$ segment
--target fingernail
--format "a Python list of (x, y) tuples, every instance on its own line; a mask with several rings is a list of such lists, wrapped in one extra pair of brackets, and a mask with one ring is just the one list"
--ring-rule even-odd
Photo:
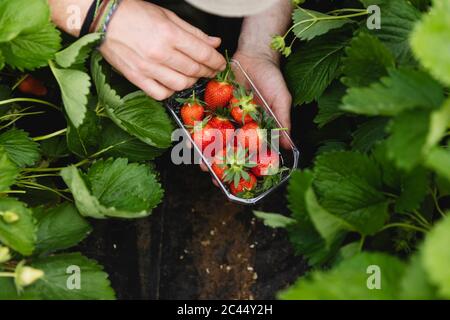
[(215, 43), (222, 40), (220, 39), (222, 38), (212, 36), (208, 36), (209, 41)]

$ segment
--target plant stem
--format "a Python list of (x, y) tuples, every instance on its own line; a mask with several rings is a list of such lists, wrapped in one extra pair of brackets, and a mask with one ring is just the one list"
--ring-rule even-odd
[(12, 118), (16, 117), (20, 117), (20, 118), (24, 116), (34, 115), (43, 114), (46, 112), (44, 111), (40, 111), (36, 112), (22, 113), (17, 113), (7, 114), (1, 117), (0, 116), (0, 121), (4, 121), (4, 119)]
[(37, 174), (39, 175), (35, 175), (25, 176), (22, 178), (26, 179), (30, 179), (44, 177), (58, 177), (61, 175), (57, 174)]
[(364, 11), (352, 14), (351, 14), (339, 16), (316, 17), (308, 13), (307, 14), (314, 18), (303, 20), (297, 23), (296, 23), (288, 29), (283, 37), (284, 38), (286, 38), (289, 33), (295, 28), (298, 26), (308, 22), (312, 22), (312, 24), (306, 28), (312, 27), (310, 26), (314, 24), (318, 21), (327, 20), (336, 20), (349, 18), (361, 16), (366, 15), (368, 14), (367, 10), (364, 10)]
[(14, 278), (15, 277), (15, 273), (7, 272), (0, 272), (0, 277), (10, 277)]
[(344, 9), (339, 9), (327, 12), (326, 14), (329, 14), (327, 15), (343, 12), (367, 12), (367, 10), (365, 9), (346, 8), (342, 8)]
[(41, 141), (49, 139), (66, 133), (67, 132), (67, 128), (60, 130), (53, 133), (42, 136), (32, 138), (33, 141)]
[(429, 232), (426, 229), (409, 224), (405, 223), (394, 223), (386, 225), (380, 230), (383, 231), (384, 231), (391, 228), (402, 228), (414, 230), (420, 232), (425, 233)]
[(365, 242), (366, 236), (364, 235), (362, 235), (360, 240), (359, 247), (359, 252), (361, 252), (363, 248)]
[(16, 102), (32, 102), (51, 107), (59, 111), (60, 111), (60, 108), (54, 104), (43, 100), (31, 98), (13, 98), (9, 99), (0, 101), (0, 106)]
[(10, 190), (8, 191), (1, 191), (0, 194), (25, 194), (26, 192), (27, 191), (19, 190)]
[(54, 189), (41, 184), (25, 181), (23, 181), (17, 184), (17, 186), (19, 186), (32, 189), (47, 191), (52, 192), (65, 199), (69, 201), (73, 201), (72, 200), (60, 192), (61, 190)]
[(431, 195), (437, 211), (439, 212), (441, 216), (445, 218), (446, 216), (446, 215), (440, 207), (437, 197), (437, 191), (436, 189), (432, 189), (431, 191)]
[(24, 75), (12, 86), (11, 91), (14, 91), (26, 78), (30, 75), (26, 74)]

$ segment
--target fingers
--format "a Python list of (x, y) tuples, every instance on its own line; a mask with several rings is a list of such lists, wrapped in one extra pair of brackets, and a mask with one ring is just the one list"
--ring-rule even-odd
[[(280, 94), (275, 101), (274, 106), (273, 104), (272, 109), (276, 117), (279, 121), (281, 123), (282, 127), (287, 129), (287, 134), (290, 135), (291, 125), (291, 116), (290, 118), (292, 98), (287, 88), (285, 90), (281, 90)], [(290, 144), (288, 140), (284, 135), (281, 135), (280, 143), (282, 147), (286, 149), (290, 148)]]
[(141, 72), (143, 72), (146, 77), (153, 79), (157, 79), (157, 81), (169, 89), (176, 91), (180, 91), (188, 88), (192, 86), (196, 83), (198, 79), (196, 78), (186, 76), (178, 72), (163, 65), (158, 64), (146, 63), (144, 67), (141, 68)]
[(209, 36), (203, 32), (203, 31), (198, 28), (193, 26), (179, 17), (174, 13), (166, 9), (166, 13), (170, 20), (176, 24), (181, 28), (190, 33), (194, 36), (202, 40), (215, 48), (219, 47), (221, 43), (221, 39), (217, 37), (213, 37)]
[(134, 71), (130, 69), (124, 69), (124, 76), (131, 82), (142, 90), (148, 95), (155, 99), (160, 101), (166, 99), (172, 95), (173, 95), (174, 91), (167, 88), (153, 79), (144, 77), (143, 75)]
[(226, 62), (224, 57), (211, 46), (200, 40), (196, 37), (189, 33), (185, 31), (177, 38), (177, 40), (175, 45), (178, 50), (182, 52), (194, 60), (198, 63), (205, 65), (213, 70), (220, 71), (224, 70), (226, 66)]
[(198, 63), (189, 57), (182, 53), (178, 51), (173, 51), (168, 57), (165, 63), (166, 66), (175, 70), (187, 76), (192, 77), (198, 78), (205, 77), (211, 78), (215, 76), (216, 72), (202, 64)]

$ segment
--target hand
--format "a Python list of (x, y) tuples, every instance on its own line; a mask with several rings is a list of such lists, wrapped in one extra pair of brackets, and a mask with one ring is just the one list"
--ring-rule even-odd
[[(292, 98), (279, 67), (278, 60), (273, 54), (255, 53), (238, 50), (233, 58), (240, 62), (243, 68), (248, 74), (268, 104), (272, 109), (275, 115), (283, 127), (288, 129), (288, 134), (290, 133), (291, 125), (290, 114)], [(289, 142), (285, 138), (281, 137), (281, 146), (285, 148), (290, 148)]]
[(217, 72), (225, 68), (226, 62), (222, 55), (215, 50), (221, 43), (221, 38), (211, 37), (181, 19), (174, 13), (153, 4), (138, 0), (126, 0), (121, 3), (108, 28), (106, 38), (100, 49), (101, 53), (109, 63), (126, 77), (130, 81), (155, 99), (162, 100), (170, 97), (173, 93), (190, 87), (201, 77), (214, 77)]

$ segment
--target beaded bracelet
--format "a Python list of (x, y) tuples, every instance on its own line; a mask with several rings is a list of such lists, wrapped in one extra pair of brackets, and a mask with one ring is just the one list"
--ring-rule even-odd
[(103, 40), (106, 34), (109, 24), (111, 21), (122, 0), (109, 0), (105, 6), (103, 10), (103, 12), (96, 25), (96, 32), (99, 32), (103, 34), (102, 39)]

